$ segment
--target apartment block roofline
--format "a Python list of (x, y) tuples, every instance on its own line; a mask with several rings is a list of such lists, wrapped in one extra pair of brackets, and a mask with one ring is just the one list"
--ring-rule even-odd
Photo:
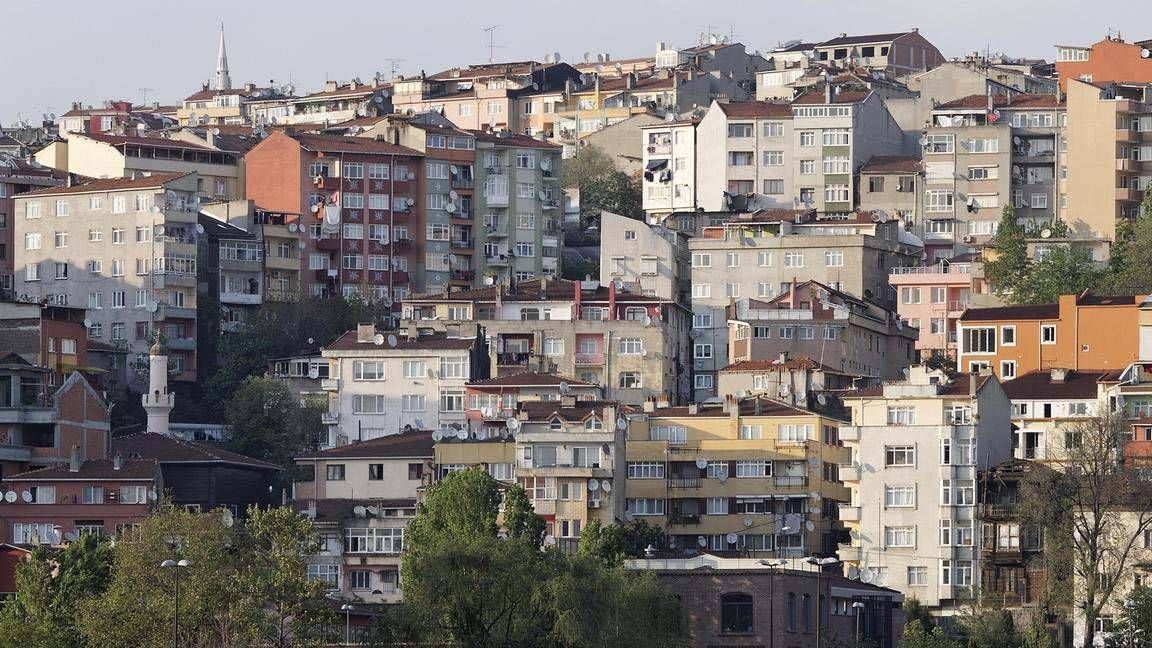
[[(967, 396), (980, 391), (994, 377), (990, 374), (983, 374), (957, 373), (944, 382), (936, 383), (940, 387), (936, 396)], [(885, 398), (885, 385), (877, 386), (842, 392), (839, 394), (841, 398), (846, 400), (876, 398)], [(923, 398), (923, 395), (913, 395), (908, 398)], [(897, 382), (892, 382), (888, 386), (902, 384)]]
[(353, 443), (317, 452), (303, 454), (296, 457), (296, 460), (309, 459), (319, 460), (340, 458), (345, 459), (375, 459), (380, 458), (397, 459), (401, 458), (424, 459), (434, 457), (434, 444), (431, 431), (425, 430), (416, 430)]
[(556, 374), (551, 374), (532, 371), (526, 371), (512, 374), (502, 375), (497, 377), (466, 382), (466, 387), (484, 388), (489, 387), (557, 387), (561, 384), (566, 384), (577, 387), (596, 387), (596, 384)]
[(136, 178), (108, 178), (92, 180), (70, 186), (49, 187), (20, 194), (14, 197), (19, 198), (61, 195), (110, 192), (119, 191), (135, 191), (145, 189), (162, 189), (166, 184), (192, 174), (190, 173), (160, 173)]
[(865, 44), (887, 42), (918, 32), (918, 28), (914, 28), (910, 30), (902, 32), (860, 35), (852, 36), (844, 34), (816, 44), (817, 47), (829, 47), (843, 45), (850, 45)]
[(1030, 400), (1051, 398), (1080, 400), (1095, 399), (1099, 396), (1099, 385), (1108, 378), (1110, 372), (1098, 371), (1087, 371), (1060, 369), (1053, 369), (1046, 371), (1031, 371), (1001, 384), (1006, 394), (1011, 400)]

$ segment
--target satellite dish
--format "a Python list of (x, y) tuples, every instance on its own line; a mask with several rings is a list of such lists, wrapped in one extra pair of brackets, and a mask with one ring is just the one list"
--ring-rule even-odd
[(815, 527), (814, 523), (810, 520), (805, 522), (805, 527), (809, 532), (814, 531)]
[(1142, 58), (1152, 58), (1152, 50), (1151, 50), (1147, 48), (1142, 48), (1140, 54)]
[(822, 406), (826, 405), (827, 403), (827, 397), (823, 394), (818, 394), (816, 398), (817, 402)]
[(813, 500), (816, 501), (820, 501), (822, 498), (821, 494), (818, 492), (813, 491), (809, 493), (809, 497)]
[(154, 233), (157, 237), (165, 235), (165, 228), (163, 224), (159, 224), (154, 227)]
[(384, 344), (385, 339), (384, 334), (378, 333), (373, 336), (373, 342), (376, 346), (380, 346)]
[(457, 209), (454, 203), (447, 203), (444, 208), (445, 211), (451, 214), (451, 213), (455, 213)]
[(550, 170), (551, 164), (551, 160), (548, 158), (542, 158), (539, 163), (541, 170), (546, 171)]
[(612, 488), (612, 484), (610, 480), (601, 480), (601, 488), (605, 493), (611, 492)]
[(541, 200), (546, 200), (547, 198), (547, 194), (543, 191), (539, 191), (538, 194), (538, 198)]
[(702, 470), (707, 468), (708, 463), (706, 459), (702, 458), (698, 458), (695, 462), (696, 467)]
[(406, 201), (407, 206), (411, 207), (413, 206), (415, 202), (413, 198), (409, 197), (410, 198), (406, 198), (405, 203)]
[(369, 514), (373, 516), (379, 516), (380, 508), (375, 506), (367, 506), (366, 509)]
[(559, 393), (563, 395), (569, 394), (571, 391), (571, 386), (566, 382), (563, 381), (559, 383), (558, 388)]
[(623, 417), (619, 417), (616, 421), (616, 429), (619, 431), (623, 431), (627, 430), (628, 426), (628, 421)]
[(587, 485), (589, 491), (595, 492), (600, 489), (600, 484), (597, 479), (593, 478), (588, 480)]
[(290, 232), (294, 233), (298, 231), (298, 225), (295, 223), (291, 223), (287, 225), (289, 232)]
[(314, 204), (310, 206), (310, 211), (313, 213), (317, 213), (320, 209), (320, 205), (318, 204)]
[(159, 206), (155, 204), (154, 204), (150, 207), (150, 211), (153, 213), (159, 213), (161, 210)]
[(390, 334), (387, 338), (387, 342), (390, 347), (396, 347), (398, 343), (398, 339), (394, 334)]
[(83, 322), (85, 328), (91, 328), (92, 324), (92, 320), (89, 318), (85, 318)]
[(736, 544), (738, 538), (737, 534), (733, 533), (728, 533), (726, 536), (726, 540), (728, 544)]
[(16, 491), (9, 491), (4, 494), (4, 501), (9, 502), (7, 503), (12, 503), (16, 502), (18, 495), (17, 497)]
[(872, 582), (875, 576), (873, 571), (869, 568), (866, 567), (861, 570), (859, 575), (860, 581), (867, 584)]
[(151, 313), (157, 312), (158, 308), (158, 304), (155, 302), (149, 302), (147, 305), (146, 310)]
[(644, 320), (644, 325), (647, 326), (651, 326), (653, 322), (653, 318), (649, 315), (645, 315)]
[(75, 531), (65, 532), (64, 537), (70, 542), (78, 540), (79, 536)]
[(461, 429), (455, 432), (456, 437), (460, 440), (468, 440), (469, 434), (468, 436), (468, 431), (464, 429)]
[(1048, 239), (1053, 235), (1053, 231), (1049, 228), (1044, 228), (1040, 233), (1040, 237), (1044, 239)]
[(707, 546), (707, 540), (705, 536), (702, 535), (697, 537), (697, 544), (702, 548)]
[(158, 499), (158, 495), (156, 491), (157, 490), (151, 489), (148, 493), (148, 499), (153, 502), (154, 502)]
[(443, 439), (443, 433), (439, 430), (434, 430), (431, 435), (433, 440), (437, 443)]
[(22, 491), (20, 496), (22, 500), (26, 503), (32, 503), (32, 496), (29, 491), (25, 490), (26, 491)]
[(749, 528), (753, 526), (754, 522), (752, 519), (753, 518), (745, 517), (742, 522), (745, 527)]
[(361, 517), (361, 518), (365, 517), (366, 513), (366, 507), (359, 505), (353, 507), (353, 512), (356, 517)]
[(314, 366), (310, 368), (308, 376), (310, 379), (315, 380), (319, 378), (319, 372), (318, 367)]
[(738, 398), (745, 398), (747, 395), (747, 391), (742, 389), (738, 390), (737, 389), (736, 396)]
[(553, 52), (552, 57), (553, 55), (553, 61), (557, 63), (561, 62), (562, 58), (559, 52)]
[(583, 55), (583, 60), (586, 64), (591, 62), (591, 53), (586, 51)]
[(727, 481), (728, 477), (726, 473), (720, 473), (718, 479), (721, 483), (725, 483)]
[(821, 507), (817, 506), (812, 506), (808, 509), (810, 513), (818, 514), (822, 511)]
[[(458, 199), (459, 197), (458, 193), (454, 190), (449, 191), (449, 196), (450, 200), (454, 201)], [(452, 169), (456, 169), (455, 165), (454, 167), (453, 165)]]
[(848, 570), (848, 577), (851, 579), (858, 579), (860, 575), (860, 570), (854, 565), (849, 565)]

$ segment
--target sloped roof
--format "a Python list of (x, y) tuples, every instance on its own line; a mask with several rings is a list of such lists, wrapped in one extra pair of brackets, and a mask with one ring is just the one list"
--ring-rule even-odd
[[(1057, 95), (1045, 94), (1033, 94), (1011, 93), (1007, 95), (999, 94), (992, 97), (994, 107), (1007, 109), (1018, 108), (1023, 109), (1046, 108), (1055, 108), (1064, 106), (1064, 102), (1058, 100)], [(934, 110), (986, 109), (988, 105), (988, 95), (982, 94), (973, 94), (938, 105)]]
[[(558, 417), (566, 421), (583, 421), (593, 415), (603, 416), (605, 406), (618, 406), (616, 401), (577, 401), (572, 407), (563, 407), (560, 401), (527, 401), (519, 404), (519, 411), (527, 414), (527, 422), (546, 422)], [(605, 425), (605, 429), (614, 424), (608, 421)]]
[[(969, 394), (970, 384), (970, 374), (964, 373), (957, 373), (944, 387), (939, 393), (940, 396), (964, 396)], [(841, 393), (841, 397), (845, 399), (882, 397), (884, 393), (883, 386), (875, 386), (867, 388), (854, 390)], [(979, 391), (991, 379), (991, 375), (977, 375), (976, 391)]]
[(740, 101), (740, 102), (718, 103), (719, 108), (730, 118), (745, 119), (760, 119), (777, 118), (784, 119), (793, 117), (791, 107), (785, 103), (757, 101)]
[(821, 371), (827, 373), (833, 373), (845, 375), (854, 375), (839, 369), (835, 369), (827, 365), (822, 364), (807, 356), (789, 358), (783, 362), (769, 359), (757, 360), (749, 360), (737, 362), (720, 369), (720, 373), (730, 373), (808, 369)]
[(851, 36), (847, 35), (834, 38), (827, 40), (816, 45), (820, 47), (875, 43), (892, 41), (900, 37), (905, 36), (915, 32), (909, 31), (903, 32), (874, 34)]
[[(744, 398), (739, 404), (739, 412), (741, 416), (819, 416), (819, 414), (796, 407), (764, 396)], [(725, 417), (729, 415), (721, 404), (703, 404), (698, 406), (696, 414), (691, 413), (688, 406), (681, 406), (657, 408), (648, 416), (659, 418), (696, 417)]]
[(923, 170), (921, 157), (914, 155), (895, 155), (891, 156), (872, 156), (861, 168), (859, 173), (884, 174), (901, 174), (918, 173)]
[(285, 135), (298, 141), (302, 147), (308, 150), (329, 153), (375, 154), (387, 154), (417, 156), (424, 156), (417, 150), (383, 141), (361, 137), (345, 137), (304, 133), (286, 130)]
[(70, 186), (60, 186), (41, 189), (19, 194), (20, 198), (29, 197), (119, 191), (131, 191), (145, 189), (160, 189), (170, 182), (190, 174), (187, 173), (158, 173), (150, 176), (138, 178), (114, 178), (98, 179)]
[(127, 458), (136, 456), (146, 459), (153, 459), (161, 464), (172, 463), (219, 463), (239, 465), (264, 470), (282, 470), (279, 466), (206, 444), (183, 440), (161, 434), (142, 432), (114, 438), (111, 442), (113, 450), (119, 452)]
[(322, 451), (304, 454), (296, 457), (297, 460), (308, 459), (358, 458), (366, 459), (383, 458), (432, 458), (434, 454), (434, 444), (430, 431), (412, 431), (378, 438), (337, 447)]
[(136, 145), (197, 150), (206, 152), (216, 150), (206, 146), (185, 141), (158, 137), (148, 137), (113, 135), (97, 133), (86, 133), (82, 134), (76, 134), (72, 136), (85, 138), (115, 146), (131, 144)]
[(115, 468), (113, 460), (90, 460), (82, 462), (79, 471), (72, 472), (68, 464), (61, 464), (24, 472), (4, 477), (4, 481), (63, 481), (70, 480), (135, 481), (154, 480), (160, 465), (153, 459), (125, 459), (119, 471)]
[(487, 142), (502, 146), (521, 148), (534, 148), (552, 150), (560, 150), (561, 146), (537, 139), (530, 136), (506, 131), (498, 134), (490, 131), (474, 130), (465, 130), (466, 133), (475, 136), (478, 142)]
[(558, 386), (563, 383), (578, 387), (594, 387), (594, 384), (576, 379), (555, 374), (528, 371), (504, 375), (498, 377), (473, 381), (466, 384), (467, 387), (532, 387), (545, 386), (549, 387)]
[(421, 335), (410, 341), (403, 331), (393, 332), (398, 344), (394, 347), (386, 345), (376, 346), (373, 341), (363, 342), (357, 341), (357, 330), (350, 330), (322, 349), (326, 351), (335, 350), (371, 350), (375, 349), (381, 351), (434, 350), (455, 350), (462, 351), (471, 349), (475, 342), (473, 337), (458, 338), (454, 337), (448, 337), (443, 333), (437, 333)]
[(1015, 400), (1027, 400), (1045, 398), (1070, 399), (1081, 400), (1098, 398), (1097, 384), (1105, 377), (1105, 372), (1093, 371), (1068, 371), (1063, 382), (1053, 382), (1050, 371), (1033, 371), (1003, 382), (1002, 387), (1009, 398)]
[(960, 317), (960, 321), (1036, 320), (1053, 319), (1059, 317), (1059, 304), (1042, 304), (1040, 305), (1025, 305), (979, 308), (968, 308)]

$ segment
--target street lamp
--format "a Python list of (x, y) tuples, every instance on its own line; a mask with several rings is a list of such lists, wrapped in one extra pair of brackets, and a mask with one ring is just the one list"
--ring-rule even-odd
[(181, 568), (188, 568), (193, 564), (184, 558), (178, 561), (169, 559), (164, 561), (160, 564), (160, 568), (173, 569), (174, 573), (174, 642), (173, 644), (175, 648), (179, 648), (179, 619), (178, 615), (179, 607), (179, 575)]
[(816, 648), (820, 648), (822, 619), (821, 610), (821, 598), (820, 577), (824, 567), (836, 564), (840, 562), (839, 558), (831, 557), (820, 558), (816, 556), (810, 556), (804, 560), (816, 567)]
[(851, 606), (854, 610), (856, 619), (856, 625), (855, 642), (856, 648), (860, 648), (861, 636), (861, 615), (865, 604), (859, 601), (854, 601)]
[(345, 640), (345, 644), (351, 644), (350, 637), (350, 612), (354, 609), (353, 605), (347, 603), (342, 605), (340, 609), (345, 612), (346, 617)]
[(769, 581), (769, 620), (770, 624), (769, 635), (769, 648), (773, 646), (774, 638), (774, 584), (776, 569), (786, 564), (787, 561), (780, 559), (765, 560), (763, 559), (758, 561), (759, 564), (769, 568), (770, 572)]

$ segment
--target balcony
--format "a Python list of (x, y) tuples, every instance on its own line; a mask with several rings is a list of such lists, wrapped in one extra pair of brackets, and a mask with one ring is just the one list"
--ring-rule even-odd
[(529, 352), (505, 352), (497, 354), (497, 365), (503, 367), (525, 367), (528, 365), (531, 355)]
[(1133, 131), (1128, 128), (1117, 128), (1115, 131), (1115, 140), (1121, 142), (1138, 142), (1140, 135), (1138, 131)]
[(488, 256), (486, 262), (488, 266), (497, 267), (507, 267), (510, 263), (510, 258), (506, 255)]
[(837, 555), (842, 562), (860, 562), (862, 558), (862, 551), (861, 547), (858, 547), (842, 544), (838, 546)]
[(969, 308), (969, 301), (949, 301), (947, 309), (950, 312), (962, 312)]
[(258, 293), (221, 292), (219, 298), (221, 303), (241, 305), (258, 305), (262, 303), (262, 296)]
[(505, 165), (501, 164), (497, 164), (485, 167), (485, 170), (488, 175), (504, 175), (507, 173)]
[(339, 391), (340, 387), (340, 378), (326, 378), (321, 380), (321, 388), (326, 391)]
[(507, 194), (492, 194), (485, 192), (484, 197), (487, 205), (491, 207), (507, 207), (509, 203), (509, 199)]
[(775, 485), (778, 487), (806, 487), (808, 484), (808, 478), (805, 476), (778, 476), (774, 478)]
[(325, 190), (335, 190), (340, 189), (340, 179), (338, 178), (325, 176), (317, 176), (313, 178), (312, 184), (315, 188)]
[(600, 366), (604, 365), (604, 355), (601, 353), (577, 353), (574, 357), (574, 362), (575, 366)]
[(171, 349), (185, 351), (195, 351), (197, 347), (196, 339), (176, 337), (166, 339), (166, 345)]
[(471, 211), (461, 209), (457, 209), (457, 210), (451, 213), (450, 218), (454, 220), (471, 222), (473, 218), (473, 215)]
[(470, 179), (455, 179), (451, 181), (451, 185), (452, 189), (474, 189), (474, 180)]
[(391, 248), (396, 251), (401, 251), (410, 249), (413, 246), (411, 238), (398, 238), (393, 240), (391, 244)]
[(694, 513), (673, 513), (668, 519), (668, 525), (690, 525), (694, 526), (700, 524), (701, 518), (700, 514)]
[(506, 229), (501, 227), (486, 227), (485, 230), (486, 234), (489, 239), (500, 239), (507, 238), (509, 235)]
[(1143, 196), (1141, 191), (1137, 189), (1118, 187), (1116, 190), (1116, 200), (1134, 201), (1137, 202), (1141, 201)]
[(31, 448), (27, 446), (4, 444), (0, 444), (0, 460), (4, 461), (25, 462), (30, 461), (32, 457)]
[(475, 244), (472, 239), (452, 239), (450, 245), (453, 250), (464, 250), (470, 252), (473, 250)]
[(648, 154), (654, 156), (666, 156), (671, 154), (672, 147), (670, 143), (650, 145), (646, 148)]
[(546, 199), (541, 201), (541, 207), (546, 210), (553, 209), (557, 209), (559, 205), (558, 201), (554, 199)]
[(850, 506), (840, 505), (838, 508), (838, 516), (841, 521), (846, 522), (859, 522), (861, 518), (861, 507), (857, 506)]
[(1010, 519), (1016, 517), (1017, 509), (1017, 504), (983, 504), (980, 508), (980, 515), (984, 518)]
[(321, 414), (321, 421), (323, 425), (334, 425), (338, 424), (339, 420), (339, 412), (333, 412), (327, 411), (322, 413)]
[(464, 281), (471, 282), (475, 277), (475, 271), (471, 270), (452, 270), (450, 273), (450, 280), (455, 281)]
[(1116, 171), (1124, 171), (1133, 172), (1142, 170), (1141, 162), (1126, 158), (1121, 158), (1116, 160)]
[(341, 247), (341, 239), (333, 237), (331, 238), (322, 238), (316, 241), (316, 249), (320, 251), (332, 252), (339, 251)]
[(952, 264), (944, 265), (936, 264), (938, 265), (911, 267), (895, 267), (890, 269), (890, 275), (909, 275), (932, 274), (971, 274), (971, 268), (970, 264)]
[(699, 477), (674, 477), (666, 480), (666, 486), (671, 489), (682, 488), (699, 489), (702, 481)]

